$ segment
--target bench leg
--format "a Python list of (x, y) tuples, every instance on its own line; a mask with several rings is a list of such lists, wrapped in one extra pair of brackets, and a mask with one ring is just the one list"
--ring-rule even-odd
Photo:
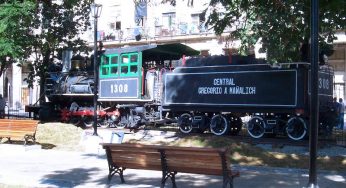
[(175, 174), (176, 176), (177, 172), (165, 172), (163, 171), (161, 183), (161, 188), (164, 188), (165, 184), (167, 179), (170, 178), (173, 186), (173, 188), (174, 188), (178, 187), (176, 185), (175, 178)]
[(28, 142), (30, 138), (32, 140), (35, 145), (36, 143), (36, 141), (35, 136), (29, 135), (25, 135), (24, 138), (24, 147)]
[(109, 165), (109, 171), (108, 180), (108, 184), (110, 184), (112, 178), (115, 174), (119, 174), (121, 181), (121, 183), (125, 183), (124, 177), (123, 176), (123, 172), (125, 169), (126, 168), (111, 166), (113, 165)]
[(233, 181), (234, 177), (235, 177), (239, 176), (236, 174), (235, 176), (226, 174), (224, 174), (223, 177), (223, 188), (227, 188), (228, 183), (229, 185), (229, 187), (231, 188), (235, 187), (233, 185)]
[(224, 176), (223, 181), (223, 188), (227, 188), (228, 183), (230, 186), (230, 188), (233, 188), (233, 179), (229, 177), (225, 178)]

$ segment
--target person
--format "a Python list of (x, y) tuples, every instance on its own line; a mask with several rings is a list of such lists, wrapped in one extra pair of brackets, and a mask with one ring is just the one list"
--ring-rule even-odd
[(339, 98), (339, 124), (338, 128), (341, 130), (343, 130), (344, 126), (344, 114), (345, 104), (343, 103), (343, 99), (341, 98)]
[(337, 128), (339, 124), (340, 110), (340, 102), (339, 104), (336, 97), (334, 97), (333, 100), (333, 110), (334, 112), (333, 119), (335, 119), (335, 121), (333, 121), (333, 125), (332, 127), (331, 125), (331, 130), (328, 131), (332, 131), (332, 129), (333, 127)]
[(6, 102), (0, 93), (0, 118), (2, 118), (2, 120), (5, 116), (5, 110)]

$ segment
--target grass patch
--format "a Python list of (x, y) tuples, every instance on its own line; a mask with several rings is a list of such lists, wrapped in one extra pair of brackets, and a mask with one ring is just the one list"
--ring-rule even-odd
[(42, 124), (39, 124), (37, 129), (36, 136), (36, 140), (38, 144), (42, 145), (42, 149), (53, 149), (71, 151), (80, 151), (83, 149), (80, 145), (81, 136), (83, 131), (82, 129), (71, 124), (57, 123), (46, 123)]
[[(150, 143), (146, 141), (136, 140), (127, 141), (133, 143), (138, 142), (146, 144), (151, 144), (170, 145), (174, 146), (195, 147), (207, 147), (218, 148), (225, 147), (229, 148), (230, 153), (229, 154), (230, 160), (232, 164), (237, 164), (251, 166), (264, 166), (273, 167), (292, 168), (296, 168), (309, 169), (309, 156), (301, 154), (289, 154), (285, 153), (268, 151), (249, 143), (242, 142), (234, 139), (230, 136), (225, 137), (208, 134), (201, 134), (199, 135), (180, 135), (180, 137), (177, 141), (173, 142), (162, 142)], [(319, 170), (338, 171), (346, 171), (346, 158), (341, 156), (332, 156), (328, 157), (317, 157), (317, 166)]]

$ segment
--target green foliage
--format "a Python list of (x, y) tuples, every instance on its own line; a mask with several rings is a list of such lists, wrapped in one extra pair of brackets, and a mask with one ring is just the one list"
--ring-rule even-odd
[(35, 60), (32, 66), (33, 71), (30, 72), (29, 76), (26, 80), (32, 88), (34, 78), (39, 78), (40, 87), (42, 95), (45, 82), (46, 73), (49, 71), (48, 69), (55, 60), (61, 58), (59, 55), (63, 49), (72, 49), (74, 53), (81, 52), (88, 52), (88, 48), (86, 42), (79, 37), (84, 32), (85, 32), (90, 25), (89, 21), (90, 5), (93, 0), (70, 0), (54, 1), (50, 0), (46, 1), (37, 1), (36, 7), (35, 20), (34, 28), (38, 31), (36, 35), (34, 35), (34, 42), (32, 43)]
[[(310, 26), (310, 0), (271, 0), (267, 1), (253, 0), (211, 0), (209, 7), (204, 13), (208, 16), (207, 24), (213, 28), (217, 35), (228, 29), (232, 31), (230, 35), (232, 39), (241, 39), (241, 53), (246, 53), (248, 49), (253, 47), (259, 40), (262, 44), (261, 52), (267, 52), (267, 59), (271, 62), (286, 62), (299, 61), (301, 57), (300, 50), (301, 45), (309, 40)], [(321, 50), (323, 48), (330, 49), (330, 44), (335, 38), (335, 32), (341, 30), (346, 30), (346, 0), (320, 0), (320, 16), (319, 21)]]
[[(71, 49), (75, 52), (86, 52), (88, 49), (85, 41), (78, 37), (90, 26), (89, 19), (90, 5), (93, 0), (63, 0), (59, 1), (45, 0), (0, 0), (0, 53), (1, 73), (5, 70), (8, 65), (14, 62), (27, 63), (30, 71), (29, 77), (26, 80), (31, 88), (35, 78), (39, 78), (41, 89), (43, 89), (45, 74), (53, 60), (61, 50), (67, 48)], [(30, 55), (34, 55), (34, 63), (26, 61)]]
[(22, 0), (24, 1), (12, 0), (5, 1), (0, 1), (0, 64), (1, 62), (0, 76), (6, 68), (12, 63), (16, 60), (22, 60), (27, 58), (31, 54), (30, 46), (32, 38), (27, 36), (32, 35), (33, 31), (31, 27), (33, 22), (32, 14), (34, 13), (35, 5), (34, 1)]

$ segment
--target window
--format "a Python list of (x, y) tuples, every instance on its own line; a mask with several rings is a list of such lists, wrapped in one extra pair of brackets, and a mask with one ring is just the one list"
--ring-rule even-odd
[(121, 63), (120, 68), (121, 66), (120, 75), (123, 76), (136, 76), (140, 73), (138, 71), (139, 62), (138, 53), (131, 53), (129, 54), (125, 54), (121, 55)]
[(108, 72), (109, 68), (107, 67), (103, 67), (102, 70), (102, 75), (108, 75)]
[(130, 61), (127, 59), (129, 59), (127, 55), (123, 56), (122, 57), (122, 64), (126, 64)]
[(137, 54), (129, 56), (132, 58), (130, 58), (131, 62), (137, 62), (138, 60), (138, 55)]
[(108, 65), (109, 63), (109, 57), (105, 56), (103, 56), (102, 63), (101, 61), (102, 65)]
[(118, 21), (116, 23), (115, 29), (116, 27), (116, 30), (121, 30), (121, 23), (122, 22)]
[(111, 64), (113, 65), (114, 64), (118, 64), (118, 56), (115, 56), (111, 58)]
[(133, 73), (137, 73), (137, 65), (134, 65), (130, 66), (130, 72)]
[(118, 73), (118, 55), (112, 55), (106, 56), (108, 55), (104, 56), (103, 56), (101, 60), (100, 77), (116, 76)]
[(191, 24), (191, 28), (190, 32), (193, 33), (197, 33), (199, 32), (200, 18), (200, 14), (192, 14), (191, 17), (192, 21)]
[(121, 69), (121, 74), (127, 74), (128, 72), (128, 66), (122, 66)]
[(101, 58), (100, 75), (101, 78), (120, 77), (130, 77), (139, 76), (141, 73), (139, 67), (141, 67), (141, 59), (139, 54), (137, 53), (125, 53), (121, 55), (115, 54), (105, 55)]
[(164, 29), (171, 29), (175, 24), (176, 15), (175, 12), (171, 12), (169, 13), (163, 13), (162, 16), (162, 25)]

